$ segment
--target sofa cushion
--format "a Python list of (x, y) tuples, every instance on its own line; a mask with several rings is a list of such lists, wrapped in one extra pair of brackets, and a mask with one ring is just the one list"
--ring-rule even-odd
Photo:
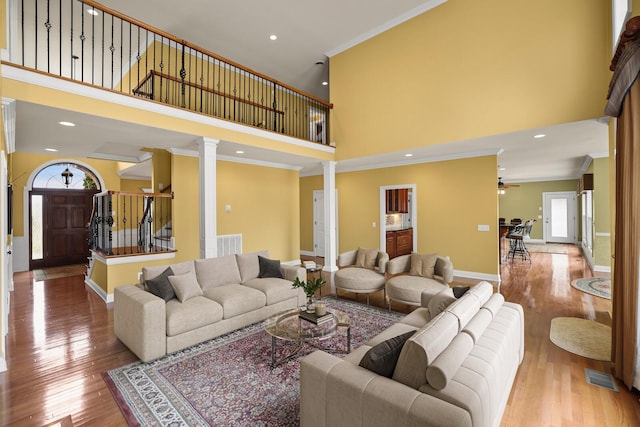
[(206, 289), (213, 287), (229, 284), (239, 284), (241, 279), (235, 255), (222, 256), (222, 257), (202, 259), (195, 260), (195, 267), (196, 275), (202, 289)]
[(489, 299), (482, 307), (484, 309), (490, 312), (492, 316), (495, 316), (498, 311), (504, 303), (504, 298), (502, 294), (497, 293), (492, 295)]
[(417, 389), (421, 386), (427, 383), (426, 374), (427, 369), (440, 354), (451, 342), (458, 333), (458, 322), (456, 317), (452, 314), (448, 312), (443, 312), (422, 328), (417, 331), (411, 338), (407, 340), (401, 351), (393, 376), (393, 379), (413, 388)]
[(272, 260), (258, 255), (259, 267), (259, 271), (258, 278), (284, 278), (283, 274), (281, 269), (280, 260)]
[(249, 280), (257, 278), (260, 270), (259, 266), (258, 255), (268, 258), (268, 254), (267, 251), (263, 251), (259, 252), (244, 254), (237, 254), (235, 255), (241, 278), (241, 284)]
[(392, 338), (399, 335), (409, 332), (415, 332), (420, 328), (401, 322), (397, 322), (381, 332), (366, 342), (366, 344), (373, 347), (379, 344), (384, 341)]
[(427, 307), (432, 319), (438, 315), (442, 312), (451, 304), (457, 300), (454, 295), (452, 289), (447, 287), (441, 291), (437, 294), (428, 299), (428, 303), (426, 300), (426, 297), (422, 297), (422, 305)]
[(142, 272), (142, 278), (143, 282), (158, 276), (163, 272), (164, 272), (167, 267), (171, 267), (174, 275), (178, 275), (186, 273), (190, 271), (195, 272), (194, 264), (193, 260), (183, 262), (166, 265), (161, 265), (149, 267), (143, 267)]
[(474, 344), (473, 340), (469, 334), (461, 333), (456, 336), (449, 345), (435, 360), (427, 369), (426, 374), (427, 380), (429, 385), (438, 390), (445, 388), (450, 380), (456, 373), (473, 348)]
[(404, 344), (415, 332), (412, 331), (393, 337), (382, 342), (371, 348), (363, 357), (358, 366), (363, 367), (383, 376), (390, 378), (394, 370), (400, 353)]
[(202, 289), (197, 281), (195, 273), (191, 272), (184, 273), (186, 274), (169, 276), (168, 278), (172, 286), (179, 301), (182, 302), (194, 297), (203, 295)]
[(409, 274), (413, 276), (419, 276), (429, 278), (434, 278), (434, 272), (437, 259), (438, 258), (436, 253), (426, 254), (419, 254), (415, 252), (411, 254), (411, 265), (410, 269)]
[(221, 305), (214, 301), (203, 296), (197, 296), (182, 303), (175, 299), (166, 303), (166, 332), (167, 336), (173, 336), (199, 328), (203, 326), (217, 322), (221, 320), (223, 316), (223, 310)]
[(244, 286), (260, 291), (266, 296), (266, 305), (271, 305), (292, 298), (297, 298), (299, 290), (292, 287), (292, 282), (285, 279), (273, 278), (256, 278), (243, 283)]
[(409, 314), (400, 320), (398, 323), (401, 323), (413, 326), (419, 329), (426, 325), (432, 318), (430, 314), (428, 309), (423, 307), (418, 307)]
[(377, 272), (377, 271), (364, 268), (350, 267), (346, 267), (337, 271), (334, 276), (336, 287), (353, 291), (365, 291), (369, 292), (383, 288), (386, 280), (384, 275)]
[(482, 281), (472, 287), (468, 292), (473, 295), (479, 300), (481, 305), (487, 302), (488, 300), (494, 292), (493, 286), (488, 282)]
[(370, 269), (374, 269), (375, 268), (379, 250), (378, 248), (369, 249), (367, 248), (361, 248), (359, 247), (357, 251), (356, 258), (355, 266), (358, 267)]
[(229, 284), (210, 288), (205, 291), (204, 295), (220, 304), (223, 308), (223, 318), (226, 319), (252, 311), (264, 307), (266, 303), (266, 297), (264, 293), (246, 286), (238, 284)]
[(436, 280), (427, 278), (421, 276), (402, 275), (393, 277), (387, 281), (386, 288), (388, 296), (393, 299), (419, 305), (421, 301), (422, 293), (426, 292), (429, 295), (434, 295), (438, 293), (446, 287), (443, 283)]
[(161, 274), (151, 279), (145, 281), (145, 287), (153, 294), (163, 299), (167, 302), (176, 297), (174, 290), (169, 281), (168, 277), (174, 275), (173, 271), (171, 267), (167, 267)]
[(474, 316), (461, 331), (470, 335), (474, 342), (474, 343), (478, 341), (492, 320), (493, 316), (490, 311), (481, 309)]
[(468, 291), (466, 294), (449, 305), (444, 311), (454, 314), (458, 320), (458, 332), (462, 330), (471, 319), (477, 313), (481, 306), (479, 300)]

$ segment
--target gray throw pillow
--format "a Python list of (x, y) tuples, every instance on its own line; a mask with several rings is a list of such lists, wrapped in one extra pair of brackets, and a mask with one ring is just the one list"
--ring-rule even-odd
[(159, 275), (151, 279), (146, 280), (145, 284), (148, 290), (153, 294), (163, 299), (167, 302), (176, 297), (174, 290), (169, 281), (168, 277), (175, 275), (171, 267), (168, 267)]
[(258, 278), (284, 278), (279, 260), (272, 260), (258, 255), (259, 267), (259, 271)]
[(359, 366), (365, 368), (385, 377), (391, 378), (393, 374), (400, 353), (404, 344), (416, 331), (410, 331), (400, 335), (389, 339), (380, 343), (368, 350), (361, 360)]
[(462, 297), (470, 288), (469, 286), (454, 286), (452, 289), (455, 297), (458, 298)]

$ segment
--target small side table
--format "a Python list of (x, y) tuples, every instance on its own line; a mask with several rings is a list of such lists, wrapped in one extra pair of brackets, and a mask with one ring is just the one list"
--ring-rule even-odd
[[(305, 268), (308, 275), (312, 276), (314, 278), (320, 278), (323, 267), (323, 265), (318, 265), (318, 263), (315, 267)], [(322, 297), (322, 288), (321, 286), (319, 290), (320, 294), (320, 297)]]

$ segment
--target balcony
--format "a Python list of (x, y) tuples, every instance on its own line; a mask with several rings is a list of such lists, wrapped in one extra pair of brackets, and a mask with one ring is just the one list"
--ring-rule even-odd
[(321, 144), (328, 144), (330, 111), (332, 104), (233, 62), (170, 34), (91, 1), (63, 0), (8, 0), (11, 32), (8, 64), (86, 85), (171, 106), (249, 126)]

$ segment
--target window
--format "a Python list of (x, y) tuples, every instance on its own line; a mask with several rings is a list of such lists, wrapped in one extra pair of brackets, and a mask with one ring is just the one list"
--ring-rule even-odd
[(41, 170), (35, 177), (33, 183), (33, 188), (50, 189), (72, 189), (76, 190), (89, 189), (99, 189), (99, 181), (95, 175), (88, 169), (80, 165), (72, 163), (56, 163), (48, 166)]

